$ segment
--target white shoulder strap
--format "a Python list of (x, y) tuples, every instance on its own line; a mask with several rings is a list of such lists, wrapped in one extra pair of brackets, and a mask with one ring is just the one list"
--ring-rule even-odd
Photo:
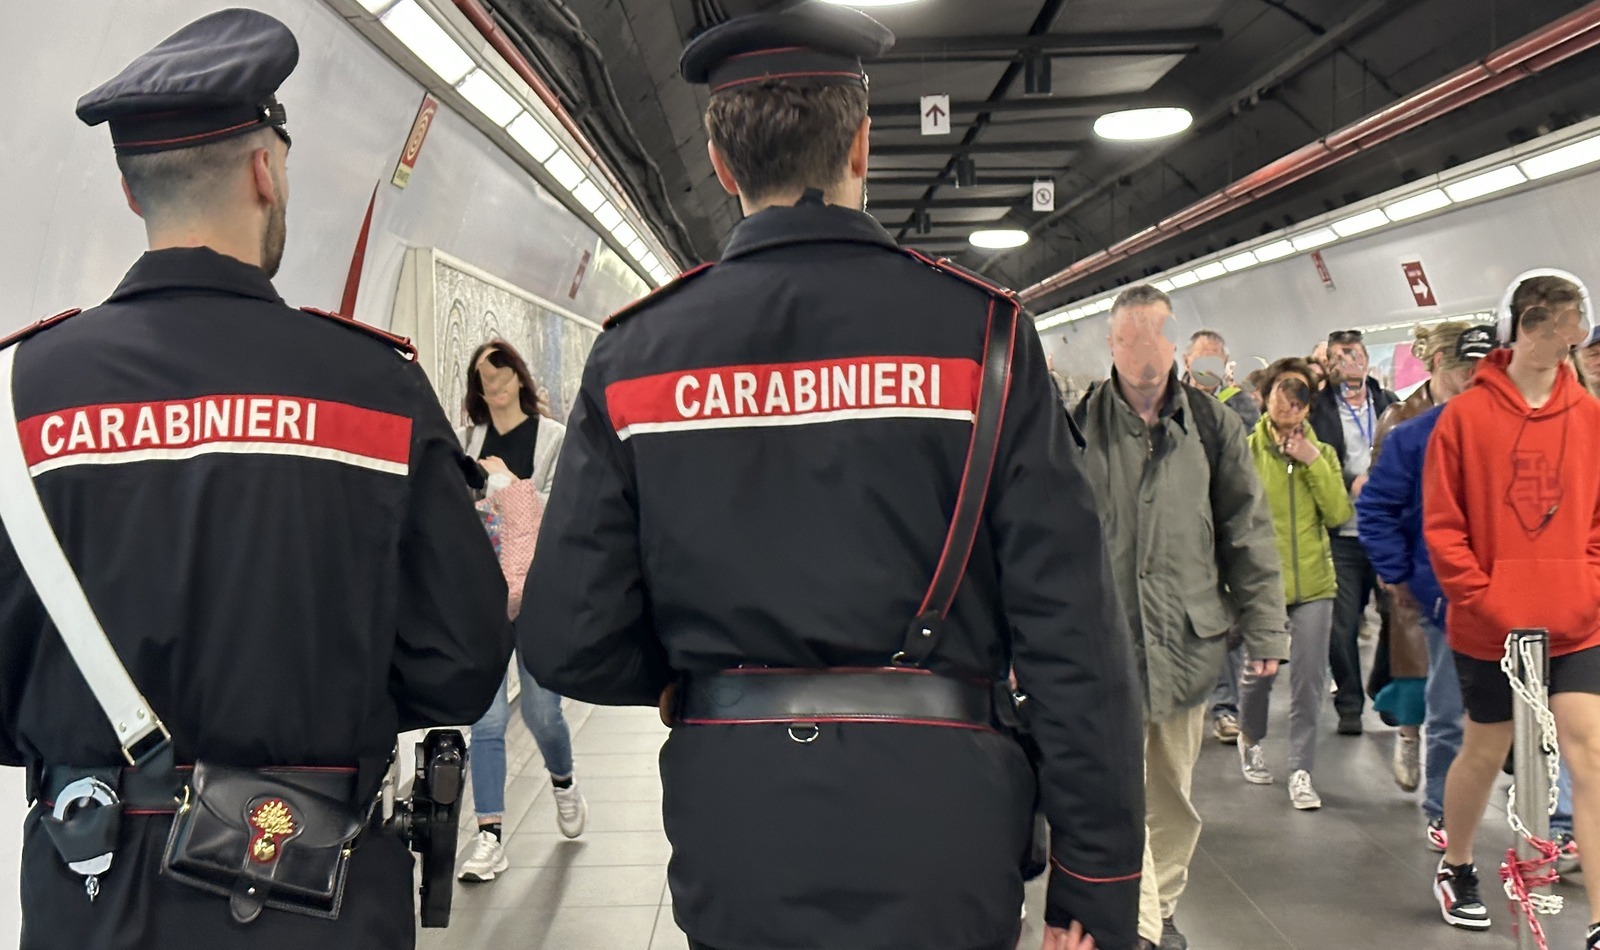
[(168, 734), (131, 679), (125, 667), (113, 649), (51, 527), (30, 475), (21, 444), (13, 394), (13, 367), (19, 344), (0, 351), (0, 518), (24, 570), (116, 734), (124, 755), (132, 765), (166, 742)]

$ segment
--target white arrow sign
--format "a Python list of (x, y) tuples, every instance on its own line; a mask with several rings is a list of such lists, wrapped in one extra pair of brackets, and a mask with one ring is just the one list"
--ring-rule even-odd
[(1032, 195), (1032, 210), (1036, 212), (1051, 212), (1055, 210), (1055, 182), (1047, 178), (1034, 181)]
[(946, 95), (921, 96), (920, 104), (921, 114), (921, 134), (926, 135), (943, 135), (951, 133), (950, 112), (950, 97)]

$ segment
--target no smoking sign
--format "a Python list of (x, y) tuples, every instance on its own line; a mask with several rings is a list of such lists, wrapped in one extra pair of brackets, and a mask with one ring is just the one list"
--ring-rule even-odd
[(1055, 210), (1055, 185), (1053, 180), (1040, 179), (1034, 182), (1032, 194), (1032, 209), (1036, 212), (1051, 212)]

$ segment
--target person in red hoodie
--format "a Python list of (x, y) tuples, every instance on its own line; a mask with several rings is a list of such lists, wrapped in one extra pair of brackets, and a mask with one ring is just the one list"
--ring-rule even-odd
[[(1472, 860), (1473, 841), (1496, 779), (1512, 744), (1512, 690), (1499, 664), (1512, 628), (1547, 628), (1550, 635), (1549, 689), (1561, 746), (1573, 779), (1575, 831), (1579, 841), (1600, 841), (1600, 456), (1595, 451), (1594, 434), (1600, 431), (1600, 402), (1586, 392), (1569, 363), (1570, 352), (1587, 339), (1591, 317), (1587, 290), (1570, 274), (1545, 270), (1522, 275), (1513, 284), (1501, 309), (1499, 337), (1511, 343), (1482, 360), (1469, 389), (1446, 405), (1429, 446), (1424, 475), (1424, 535), (1441, 588), (1450, 603), (1446, 623), (1467, 713), (1463, 744), (1447, 778), (1444, 809), (1449, 841), (1433, 886), (1445, 922), (1477, 931), (1491, 926)], [(1600, 874), (1587, 881), (1591, 908), (1600, 908)], [(1589, 929), (1586, 950), (1600, 949), (1600, 924)]]

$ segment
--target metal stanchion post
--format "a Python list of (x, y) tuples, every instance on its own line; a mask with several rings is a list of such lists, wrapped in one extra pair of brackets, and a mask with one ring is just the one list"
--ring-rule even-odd
[[(1550, 837), (1549, 793), (1550, 789), (1542, 730), (1536, 712), (1518, 695), (1514, 702), (1514, 774), (1517, 814), (1531, 834), (1543, 841)], [(1524, 650), (1530, 653), (1542, 683), (1548, 683), (1548, 632), (1541, 630), (1514, 630), (1512, 636), (1516, 645), (1516, 676), (1524, 683), (1528, 682), (1524, 662)], [(1519, 950), (1537, 950), (1539, 944), (1530, 927), (1523, 925), (1517, 928)], [(1517, 836), (1515, 847), (1518, 860), (1531, 860), (1540, 856), (1521, 836)], [(1537, 888), (1535, 893), (1548, 894), (1549, 887)]]

